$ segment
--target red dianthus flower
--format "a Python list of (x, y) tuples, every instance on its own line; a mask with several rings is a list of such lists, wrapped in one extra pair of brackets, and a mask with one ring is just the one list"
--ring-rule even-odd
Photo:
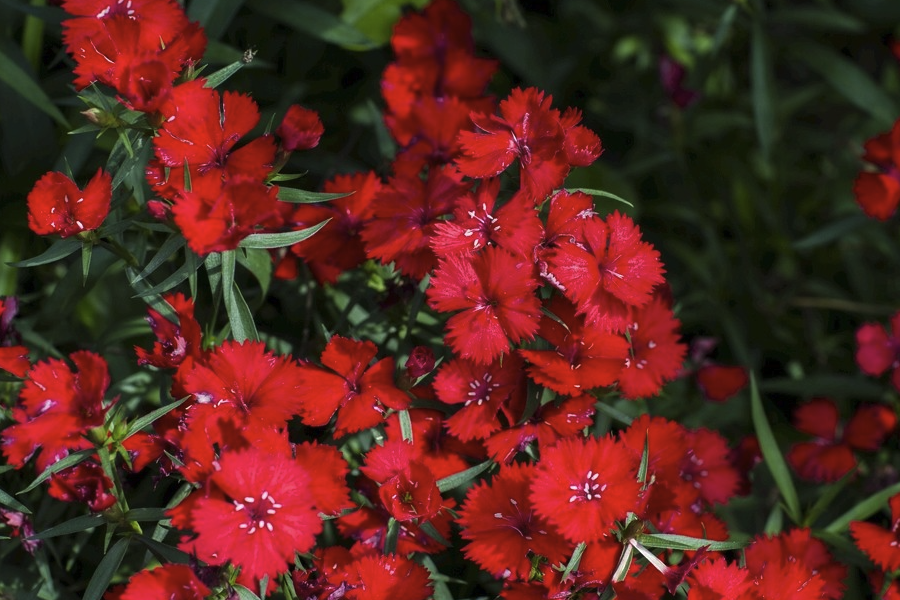
[(532, 261), (518, 258), (506, 251), (495, 247), (491, 247), (473, 257), (453, 255), (441, 261), (426, 293), (430, 305), (441, 312), (460, 311), (447, 321), (447, 339), (453, 350), (462, 356), (485, 365), (508, 351), (510, 344), (532, 339), (537, 329), (540, 316), (540, 303), (534, 292), (539, 282), (532, 276)]
[(94, 230), (100, 227), (109, 212), (112, 191), (110, 174), (100, 168), (82, 192), (65, 174), (57, 172), (48, 172), (36, 183), (27, 198), (29, 212), (28, 216), (29, 226), (34, 233), (41, 235), (58, 234), (64, 238), (86, 231)]
[(599, 438), (566, 438), (544, 451), (531, 487), (530, 497), (536, 512), (558, 528), (567, 539), (574, 542), (601, 540), (613, 528), (615, 521), (624, 519), (628, 513), (637, 510), (639, 502), (640, 484), (637, 480), (637, 460), (629, 449), (611, 437)]

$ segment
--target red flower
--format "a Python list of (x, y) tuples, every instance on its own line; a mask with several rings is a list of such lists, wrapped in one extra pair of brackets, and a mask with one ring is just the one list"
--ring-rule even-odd
[(311, 149), (317, 146), (324, 131), (324, 127), (317, 112), (295, 104), (290, 106), (276, 132), (281, 141), (282, 148), (287, 151)]
[(727, 503), (737, 491), (741, 476), (729, 460), (729, 449), (726, 440), (716, 432), (701, 428), (689, 432), (687, 439), (688, 452), (682, 461), (682, 480), (689, 482), (699, 493), (701, 499), (708, 505)]
[[(532, 441), (537, 440), (540, 452), (553, 445), (560, 439), (578, 435), (587, 427), (592, 424), (595, 411), (595, 398), (586, 394), (564, 399), (559, 404), (553, 402), (542, 405), (525, 423), (502, 431), (492, 436), (486, 443), (489, 455), (499, 462), (508, 463), (514, 459), (517, 452), (524, 451)], [(523, 408), (521, 403), (517, 412), (510, 410), (504, 411), (508, 421), (512, 422), (519, 419)]]
[(182, 385), (185, 392), (193, 395), (196, 403), (214, 408), (214, 415), (234, 416), (240, 420), (253, 419), (264, 424), (278, 426), (283, 425), (297, 413), (303, 400), (300, 396), (303, 379), (302, 367), (298, 366), (290, 356), (278, 356), (266, 351), (265, 343), (248, 341), (241, 343), (227, 341), (207, 355), (204, 360), (197, 362), (184, 376)]
[(843, 435), (839, 434), (840, 417), (835, 403), (827, 399), (814, 399), (798, 407), (794, 414), (794, 423), (798, 430), (818, 438), (813, 441), (794, 444), (785, 457), (801, 478), (822, 482), (835, 482), (857, 466), (854, 450), (877, 451), (896, 425), (897, 419), (893, 410), (883, 405), (862, 405), (849, 422)]
[(579, 313), (587, 315), (587, 322), (611, 331), (625, 331), (627, 306), (643, 307), (651, 300), (654, 288), (664, 282), (662, 265), (659, 260), (659, 254), (652, 245), (641, 240), (642, 234), (631, 218), (616, 211), (604, 221), (596, 217), (583, 220), (583, 242), (575, 240), (557, 246), (545, 255), (550, 279), (567, 297), (577, 304)]
[(565, 139), (564, 148), (567, 160), (571, 166), (585, 167), (591, 165), (603, 152), (601, 140), (593, 131), (579, 124), (582, 118), (582, 112), (576, 108), (567, 108), (561, 118), (561, 124), (565, 132)]
[(663, 383), (676, 377), (680, 371), (687, 351), (687, 346), (679, 342), (678, 330), (680, 323), (674, 316), (671, 310), (661, 298), (656, 298), (643, 308), (633, 310), (633, 320), (628, 326), (632, 348), (631, 355), (625, 362), (625, 367), (619, 375), (619, 387), (625, 397), (632, 399), (657, 395)]
[(73, 181), (60, 172), (48, 172), (36, 183), (27, 198), (29, 212), (28, 219), (31, 230), (40, 235), (58, 234), (64, 238), (86, 231), (94, 230), (100, 227), (109, 212), (112, 191), (111, 187), (112, 177), (100, 168), (95, 175), (85, 187), (82, 192)]
[(354, 506), (350, 500), (350, 491), (346, 483), (346, 479), (349, 469), (346, 461), (336, 447), (311, 442), (305, 442), (294, 446), (295, 461), (309, 473), (311, 480), (311, 490), (317, 510), (327, 515), (336, 515), (346, 508)]
[(527, 579), (532, 565), (532, 555), (539, 555), (552, 564), (561, 562), (571, 547), (543, 517), (536, 515), (529, 496), (529, 487), (537, 466), (516, 464), (501, 469), (489, 485), (483, 480), (468, 490), (458, 521), (462, 529), (461, 536), (469, 542), (463, 549), (465, 556), (496, 577), (510, 577), (516, 579)]
[(891, 382), (896, 389), (900, 391), (900, 311), (892, 316), (890, 335), (882, 325), (874, 323), (866, 323), (859, 328), (856, 333), (857, 348), (856, 355), (856, 361), (862, 371), (868, 375), (878, 377), (891, 368)]
[(4, 370), (18, 377), (23, 378), (31, 367), (31, 362), (28, 356), (29, 351), (27, 347), (23, 346), (11, 346), (7, 347), (0, 347), (0, 369)]
[(531, 487), (531, 500), (537, 513), (555, 525), (568, 540), (575, 542), (600, 540), (609, 533), (617, 520), (623, 519), (638, 507), (640, 486), (637, 480), (637, 461), (631, 451), (611, 437), (599, 438), (566, 438), (544, 451)]
[(291, 251), (307, 263), (318, 281), (325, 283), (334, 283), (340, 274), (361, 264), (367, 257), (360, 235), (363, 225), (373, 217), (373, 200), (383, 187), (375, 172), (369, 172), (350, 175), (339, 175), (325, 183), (322, 190), (329, 193), (351, 193), (322, 205), (300, 205), (285, 220), (297, 229), (311, 227), (329, 219), (328, 223), (311, 238), (292, 246)]
[(90, 443), (81, 435), (87, 430), (102, 425), (109, 405), (104, 406), (103, 399), (110, 382), (106, 360), (91, 352), (79, 351), (69, 356), (79, 371), (73, 372), (65, 362), (57, 359), (49, 359), (38, 363), (30, 370), (20, 395), (21, 403), (11, 411), (16, 423), (3, 430), (3, 453), (11, 465), (20, 468), (38, 449), (43, 449), (37, 460), (36, 466), (40, 472), (72, 451), (90, 447)]
[(495, 177), (508, 168), (517, 159), (520, 165), (520, 186), (530, 198), (540, 202), (555, 188), (562, 184), (569, 170), (569, 164), (564, 150), (565, 132), (561, 124), (559, 111), (551, 109), (552, 97), (534, 88), (523, 90), (515, 88), (506, 100), (500, 102), (501, 117), (472, 113), (472, 121), (481, 132), (459, 132), (464, 154), (456, 160), (461, 173), (474, 178)]
[(92, 461), (86, 461), (51, 475), (48, 491), (51, 496), (62, 501), (86, 504), (94, 512), (99, 512), (111, 507), (116, 503), (116, 497), (108, 493), (113, 487), (112, 481), (107, 477), (100, 465)]
[(747, 597), (752, 589), (752, 583), (748, 571), (735, 564), (728, 564), (724, 558), (717, 558), (696, 566), (688, 577), (690, 588), (687, 600), (742, 600)]
[(175, 223), (180, 228), (192, 250), (201, 255), (235, 249), (242, 239), (262, 228), (278, 228), (282, 222), (277, 199), (277, 187), (271, 187), (242, 175), (230, 179), (223, 183), (213, 181), (194, 187), (192, 191), (180, 191), (172, 210)]
[(426, 346), (415, 346), (411, 351), (404, 366), (407, 375), (411, 380), (415, 380), (426, 375), (432, 371), (435, 367), (436, 362), (434, 353), (432, 349)]
[(882, 220), (886, 220), (894, 214), (900, 201), (900, 120), (897, 120), (891, 131), (879, 135), (867, 141), (864, 146), (865, 150), (863, 159), (872, 164), (878, 170), (874, 172), (861, 172), (854, 183), (854, 192), (857, 201), (867, 216)]
[(322, 528), (310, 487), (311, 479), (306, 470), (288, 457), (251, 448), (240, 452), (224, 452), (219, 461), (220, 469), (209, 478), (217, 493), (197, 499), (190, 514), (196, 538), (179, 545), (182, 550), (196, 553), (199, 558), (214, 566), (229, 562), (240, 568), (242, 581), (257, 580), (267, 575), (272, 579), (286, 571), (296, 552), (308, 552), (314, 545), (316, 536)]
[[(763, 536), (756, 537), (745, 552), (747, 568), (760, 586), (760, 594), (764, 599), (805, 600), (827, 599), (836, 600), (843, 597), (845, 585), (841, 582), (847, 575), (847, 567), (834, 561), (826, 546), (822, 541), (812, 538), (810, 529), (793, 529), (770, 538)], [(811, 587), (816, 593), (811, 592), (806, 589)]]
[(428, 467), (417, 461), (411, 461), (406, 467), (383, 483), (379, 489), (379, 497), (394, 519), (403, 522), (420, 522), (429, 521), (438, 514), (442, 507), (442, 499), (434, 476)]
[(177, 368), (187, 357), (200, 358), (202, 335), (199, 324), (194, 316), (194, 301), (180, 293), (175, 294), (165, 294), (163, 298), (174, 310), (178, 319), (177, 325), (152, 308), (148, 308), (147, 320), (157, 339), (151, 352), (135, 346), (139, 365), (150, 365), (160, 368)]
[(524, 382), (521, 359), (514, 355), (503, 360), (484, 365), (465, 359), (455, 359), (443, 365), (434, 380), (434, 387), (437, 397), (446, 404), (460, 404), (464, 405), (458, 411), (446, 420), (447, 429), (462, 441), (487, 438), (490, 434), (502, 428), (503, 424), (498, 416), (503, 407), (513, 395), (520, 397), (524, 394)]
[[(275, 152), (275, 145), (270, 135), (258, 138), (238, 149), (234, 149), (235, 144), (259, 122), (259, 107), (249, 96), (232, 92), (221, 94), (213, 89), (204, 87), (205, 80), (197, 79), (174, 87), (169, 101), (160, 109), (165, 121), (153, 140), (159, 165), (169, 168), (170, 173), (166, 182), (152, 180), (158, 191), (171, 199), (174, 191), (184, 189), (184, 166), (189, 165), (192, 189), (215, 190), (215, 183), (241, 175), (254, 182), (261, 183), (271, 170)], [(157, 172), (151, 167), (149, 174)], [(216, 196), (207, 191), (206, 196)]]
[(379, 556), (370, 554), (362, 557), (348, 565), (340, 575), (348, 585), (344, 597), (350, 600), (424, 600), (432, 594), (429, 573), (424, 567), (400, 555)]
[(302, 380), (297, 392), (300, 416), (307, 425), (318, 427), (326, 425), (337, 411), (335, 435), (340, 436), (372, 427), (380, 423), (387, 408), (402, 410), (409, 406), (410, 398), (396, 387), (393, 380), (394, 364), (393, 358), (387, 358), (368, 366), (377, 353), (377, 347), (370, 341), (361, 342), (333, 335), (322, 354), (321, 360), (326, 369), (310, 365), (302, 365)]
[(486, 364), (508, 351), (510, 343), (518, 343), (524, 339), (533, 339), (540, 316), (540, 302), (533, 293), (538, 284), (532, 275), (531, 260), (526, 261), (498, 248), (490, 247), (474, 257), (451, 256), (441, 261), (426, 292), (430, 306), (442, 312), (463, 311), (451, 316), (446, 325), (448, 341), (453, 350), (462, 356)]
[(430, 169), (426, 180), (422, 180), (418, 175), (399, 175), (391, 179), (375, 197), (372, 204), (373, 218), (365, 224), (362, 234), (368, 256), (379, 260), (384, 264), (394, 262), (397, 268), (404, 274), (417, 279), (424, 277), (435, 265), (435, 256), (429, 245), (439, 218), (450, 213), (461, 195), (468, 189), (469, 183), (463, 183), (460, 174), (452, 169)]
[(556, 318), (543, 314), (538, 335), (551, 344), (551, 350), (519, 350), (519, 354), (529, 361), (528, 374), (534, 381), (561, 394), (574, 395), (599, 387), (613, 384), (618, 378), (623, 362), (628, 355), (629, 345), (622, 336), (611, 334), (586, 325), (584, 316), (577, 316), (575, 306), (563, 298), (555, 296), (546, 307)]
[(475, 193), (470, 193), (460, 198), (454, 211), (454, 220), (438, 222), (435, 227), (435, 234), (431, 241), (431, 246), (439, 257), (446, 257), (453, 254), (472, 254), (489, 245), (500, 246), (515, 255), (531, 257), (535, 246), (542, 240), (542, 226), (531, 200), (521, 193), (517, 193), (505, 204), (497, 209), (495, 205), (501, 182), (497, 177), (482, 182)]
[(168, 600), (202, 600), (208, 597), (212, 592), (204, 583), (200, 581), (191, 568), (186, 565), (167, 564), (150, 570), (142, 570), (131, 577), (118, 600), (147, 600), (151, 598), (164, 598)]
[(900, 494), (892, 497), (889, 502), (891, 511), (890, 530), (886, 529), (875, 524), (862, 521), (853, 521), (850, 525), (850, 532), (858, 547), (876, 564), (885, 571), (893, 571), (900, 568)]
[(748, 385), (749, 379), (747, 371), (744, 367), (736, 366), (727, 366), (708, 364), (698, 369), (696, 376), (697, 383), (707, 400), (715, 402), (723, 402), (730, 398)]

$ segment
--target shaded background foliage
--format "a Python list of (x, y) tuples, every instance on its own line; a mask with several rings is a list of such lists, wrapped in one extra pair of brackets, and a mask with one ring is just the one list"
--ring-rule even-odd
[[(859, 400), (884, 399), (884, 387), (859, 375), (853, 357), (853, 331), (865, 320), (886, 320), (900, 299), (900, 256), (896, 223), (866, 220), (852, 198), (852, 180), (860, 169), (861, 142), (890, 127), (900, 113), (900, 66), (888, 44), (900, 31), (900, 4), (891, 0), (798, 0), (487, 1), (461, 0), (473, 20), (480, 51), (502, 62), (491, 88), (501, 98), (514, 86), (536, 86), (554, 95), (554, 107), (581, 106), (585, 125), (599, 133), (607, 150), (598, 163), (573, 173), (568, 185), (608, 190), (632, 201), (645, 235), (662, 252), (685, 337), (711, 336), (720, 339), (716, 360), (755, 369), (771, 401), (769, 418), (786, 440), (796, 436), (786, 422), (799, 399), (825, 394), (842, 400), (847, 415)], [(122, 274), (108, 271), (114, 257), (97, 249), (85, 284), (78, 260), (18, 271), (6, 263), (41, 253), (47, 242), (28, 232), (24, 199), (38, 177), (49, 169), (70, 170), (83, 182), (104, 161), (116, 138), (113, 132), (66, 134), (86, 122), (79, 112), (87, 107), (71, 92), (71, 65), (60, 44), (62, 10), (39, 1), (0, 0), (0, 295), (18, 295), (23, 303), (20, 329), (33, 347), (65, 352), (86, 344), (109, 359), (116, 382), (132, 373), (132, 346), (150, 339), (141, 303), (125, 285), (97, 285)], [(251, 50), (255, 59), (223, 87), (250, 92), (263, 109), (259, 134), (296, 101), (319, 112), (327, 130), (318, 149), (294, 157), (286, 172), (308, 172), (301, 185), (311, 190), (335, 174), (371, 168), (386, 176), (394, 149), (380, 118), (379, 78), (391, 55), (387, 42), (391, 26), (409, 3), (395, 0), (280, 2), (273, 0), (209, 0), (188, 2), (189, 17), (202, 22), (211, 41), (207, 57), (212, 71)], [(413, 292), (385, 278), (383, 269), (371, 267), (347, 277), (332, 290), (262, 277), (271, 294), (248, 297), (264, 339), (279, 349), (310, 356), (318, 349), (321, 328), (357, 336), (401, 329), (403, 315), (390, 310), (394, 301)], [(648, 408), (688, 425), (718, 428), (735, 438), (750, 432), (747, 398), (738, 398), (724, 411), (705, 406), (690, 381), (682, 381)], [(660, 83), (659, 60), (666, 55), (686, 66), (685, 87), (700, 93), (695, 103), (680, 109)], [(735, 532), (761, 530), (766, 515), (755, 498), (729, 508)], [(869, 484), (896, 481), (897, 473), (886, 467), (868, 472)], [(353, 293), (362, 284), (379, 292), (364, 304)], [(803, 501), (812, 501), (822, 490), (800, 489)], [(142, 385), (139, 376), (118, 385)], [(841, 512), (840, 499), (829, 512)]]

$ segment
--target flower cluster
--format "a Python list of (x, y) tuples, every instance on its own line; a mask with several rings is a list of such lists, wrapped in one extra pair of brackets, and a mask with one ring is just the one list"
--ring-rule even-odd
[[(654, 401), (669, 381), (692, 374), (707, 399), (723, 403), (749, 384), (748, 370), (709, 361), (710, 342), (696, 343), (690, 363), (661, 257), (630, 214), (600, 205), (595, 190), (565, 188), (568, 175), (599, 160), (604, 146), (576, 108), (556, 109), (551, 95), (535, 87), (517, 87), (499, 101), (486, 91), (499, 63), (477, 55), (470, 17), (452, 0), (438, 0), (399, 19), (390, 38), (394, 56), (381, 78), (385, 126), (399, 148), (387, 174), (365, 171), (331, 176), (319, 193), (279, 189), (292, 152), (315, 148), (325, 130), (316, 112), (292, 104), (273, 133), (257, 134), (262, 109), (247, 93), (216, 90), (222, 75), (198, 76), (206, 35), (174, 0), (65, 0), (64, 40), (81, 90), (94, 83), (111, 88), (117, 107), (99, 120), (147, 152), (128, 159), (155, 199), (125, 198), (122, 178), (101, 168), (82, 190), (67, 174), (48, 172), (28, 195), (29, 225), (37, 235), (77, 236), (56, 248), (82, 245), (86, 277), (95, 243), (124, 260), (131, 287), (147, 302), (148, 341), (131, 358), (81, 349), (65, 356), (32, 332), (24, 346), (14, 326), (18, 300), (0, 299), (0, 369), (18, 398), (0, 435), (7, 470), (22, 472), (32, 464), (40, 475), (27, 490), (44, 488), (65, 510), (86, 512), (63, 527), (78, 532), (106, 522), (109, 552), (89, 590), (116, 582), (107, 599), (237, 597), (277, 594), (308, 600), (418, 600), (449, 595), (450, 570), (469, 560), (465, 575), (501, 599), (657, 599), (804, 600), (841, 598), (847, 571), (808, 527), (788, 527), (780, 534), (734, 541), (722, 506), (751, 491), (749, 472), (762, 456), (782, 467), (779, 485), (791, 478), (767, 436), (747, 437), (734, 449), (719, 431), (670, 419), (666, 403)], [(266, 288), (270, 278), (299, 279), (311, 295), (335, 293), (364, 266), (416, 295), (410, 318), (375, 333), (355, 322), (350, 302), (334, 322), (296, 338), (258, 331), (234, 265), (246, 266)], [(896, 428), (897, 414), (886, 404), (862, 404), (843, 428), (837, 404), (820, 397), (797, 407), (795, 428), (815, 439), (794, 444), (785, 458), (802, 479), (833, 483), (860, 471), (858, 453), (877, 451)], [(873, 512), (847, 520), (851, 537), (878, 567), (875, 577), (894, 578), (899, 567), (900, 496), (893, 496), (888, 530)], [(859, 329), (857, 361), (867, 375), (900, 377), (900, 316), (893, 317), (893, 334), (873, 323)], [(33, 554), (42, 550), (26, 506), (2, 491), (0, 523)], [(866, 156), (884, 172), (860, 176), (858, 193), (894, 181), (887, 136), (869, 142)], [(674, 102), (683, 108), (695, 100), (676, 71), (667, 74)], [(165, 508), (130, 507), (135, 491), (152, 489)], [(136, 221), (143, 231), (137, 253), (125, 247)], [(145, 281), (164, 265), (174, 272), (156, 287)], [(787, 496), (784, 512), (801, 524), (796, 498)], [(783, 510), (775, 506), (766, 531), (777, 531)], [(135, 378), (118, 379), (125, 367), (140, 367)], [(142, 560), (124, 558), (139, 541)], [(209, 304), (197, 281), (211, 284)], [(156, 519), (152, 535), (139, 523)]]

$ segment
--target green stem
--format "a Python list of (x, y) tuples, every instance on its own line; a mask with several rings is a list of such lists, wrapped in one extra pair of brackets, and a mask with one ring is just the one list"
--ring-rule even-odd
[[(43, 46), (44, 28), (44, 22), (39, 18), (28, 14), (25, 18), (23, 27), (22, 44), (23, 54), (36, 73), (40, 69)], [(30, 5), (38, 7), (46, 6), (46, 0), (31, 0)]]
[(141, 265), (134, 256), (128, 249), (112, 238), (102, 239), (98, 240), (98, 242), (101, 246), (109, 250), (122, 259), (131, 267), (139, 271), (141, 270)]

